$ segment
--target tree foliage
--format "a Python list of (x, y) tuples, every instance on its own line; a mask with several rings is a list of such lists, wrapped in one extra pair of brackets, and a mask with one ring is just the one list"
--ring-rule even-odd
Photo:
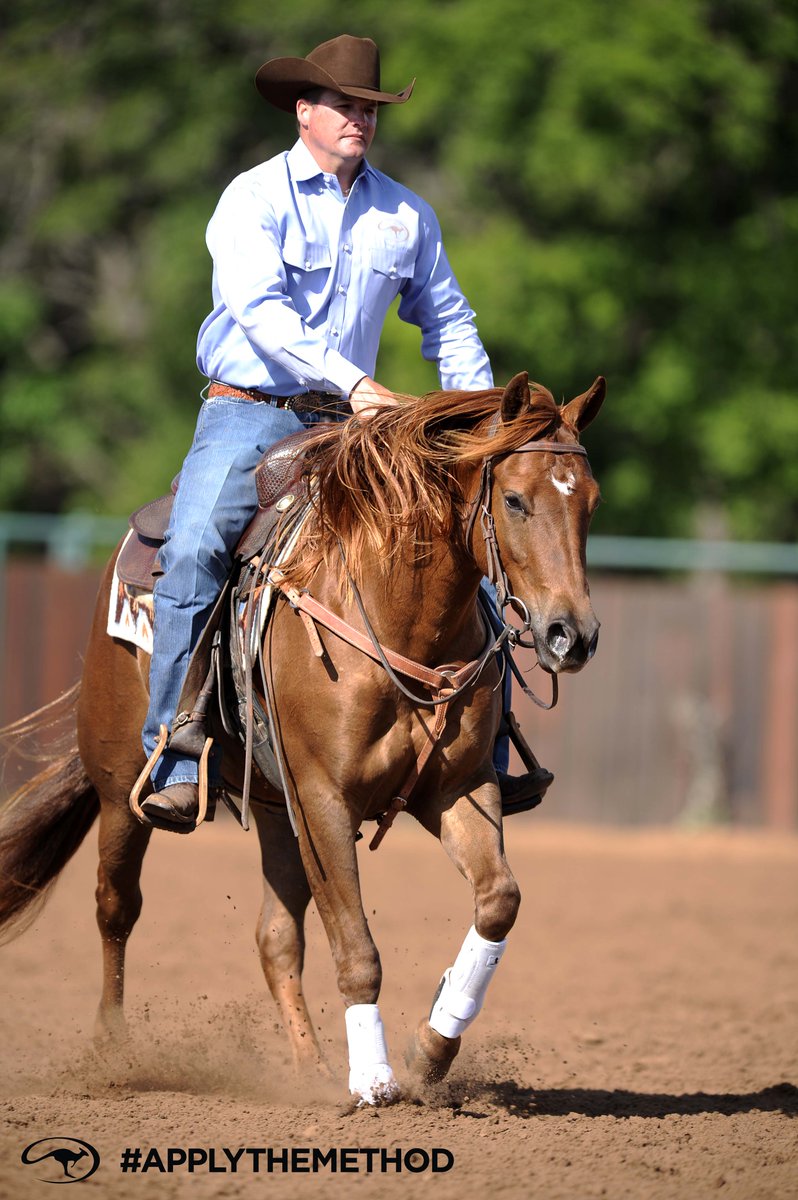
[[(6, 120), (0, 159), (0, 504), (12, 508), (128, 510), (167, 485), (191, 438), (201, 383), (194, 364), (195, 333), (209, 305), (210, 271), (203, 231), (222, 188), (235, 173), (291, 144), (293, 121), (262, 103), (251, 82), (260, 61), (281, 54), (300, 54), (342, 30), (374, 36), (382, 48), (384, 83), (397, 89), (419, 77), (411, 103), (383, 112), (373, 161), (430, 199), (441, 217), (450, 257), (473, 306), (499, 382), (522, 369), (567, 398), (602, 373), (609, 378), (609, 401), (587, 439), (606, 502), (596, 525), (605, 532), (690, 534), (701, 506), (713, 505), (737, 536), (791, 540), (798, 524), (797, 325), (793, 296), (798, 240), (798, 13), (789, 0), (614, 0), (541, 0), (532, 8), (518, 0), (405, 0), (401, 6), (350, 0), (344, 19), (330, 0), (307, 0), (303, 6), (200, 0), (13, 0), (0, 19), (0, 96)], [(384, 336), (378, 377), (398, 390), (421, 391), (435, 385), (434, 370), (420, 360), (417, 332), (391, 319)]]

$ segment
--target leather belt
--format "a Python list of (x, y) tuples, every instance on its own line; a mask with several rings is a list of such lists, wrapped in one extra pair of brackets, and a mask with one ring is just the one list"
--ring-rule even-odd
[(311, 391), (290, 396), (275, 396), (256, 389), (239, 388), (217, 381), (212, 381), (207, 392), (209, 398), (229, 396), (253, 402), (264, 402), (278, 408), (301, 413), (322, 411), (331, 415), (347, 415), (351, 413), (348, 397), (338, 394)]

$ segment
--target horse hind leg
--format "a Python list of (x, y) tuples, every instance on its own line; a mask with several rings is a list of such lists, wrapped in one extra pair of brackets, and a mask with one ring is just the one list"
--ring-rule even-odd
[(85, 659), (78, 708), (78, 741), (80, 756), (100, 798), (99, 861), (97, 891), (97, 920), (102, 941), (103, 987), (95, 1025), (95, 1036), (100, 1042), (123, 1035), (125, 1028), (123, 1007), (126, 943), (141, 911), (140, 873), (151, 829), (139, 823), (129, 809), (128, 798), (144, 760), (140, 734), (147, 706), (144, 659), (131, 646), (106, 636), (107, 606), (113, 571), (113, 558), (107, 567), (100, 589)]
[(297, 843), (285, 809), (273, 809), (257, 804), (253, 809), (261, 847), (264, 893), (256, 934), (261, 963), (268, 986), (277, 1006), (289, 1040), (294, 1066), (298, 1072), (310, 1067), (313, 1073), (330, 1074), (323, 1058), (302, 988), (305, 946), (304, 921), (311, 895)]
[(126, 805), (105, 801), (102, 806), (100, 820), (98, 881), (96, 893), (98, 925), (102, 942), (103, 986), (95, 1024), (95, 1040), (101, 1044), (125, 1037), (126, 1029), (123, 1007), (126, 945), (131, 932), (140, 914), (142, 903), (140, 884), (141, 870), (151, 831), (136, 820)]

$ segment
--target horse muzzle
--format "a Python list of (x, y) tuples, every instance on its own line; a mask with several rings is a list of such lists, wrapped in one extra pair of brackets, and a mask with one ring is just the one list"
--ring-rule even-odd
[(572, 615), (560, 614), (543, 623), (533, 622), (533, 632), (535, 647), (541, 666), (552, 673), (577, 672), (594, 656), (598, 643), (599, 623), (594, 616), (584, 623), (578, 623)]

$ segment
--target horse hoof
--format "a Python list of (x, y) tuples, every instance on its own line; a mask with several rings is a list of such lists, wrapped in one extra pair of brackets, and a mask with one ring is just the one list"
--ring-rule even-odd
[(425, 1018), (421, 1020), (405, 1052), (405, 1063), (416, 1081), (424, 1085), (438, 1084), (445, 1079), (455, 1058), (460, 1050), (461, 1038), (449, 1039), (436, 1032)]
[(129, 1036), (129, 1032), (125, 1016), (121, 1010), (113, 1010), (109, 1011), (99, 1010), (95, 1018), (92, 1040), (96, 1050), (102, 1052), (110, 1049), (126, 1041)]
[(355, 1108), (385, 1106), (398, 1102), (401, 1098), (401, 1091), (390, 1067), (386, 1064), (381, 1064), (376, 1068), (371, 1068), (365, 1072), (350, 1072), (349, 1088)]

